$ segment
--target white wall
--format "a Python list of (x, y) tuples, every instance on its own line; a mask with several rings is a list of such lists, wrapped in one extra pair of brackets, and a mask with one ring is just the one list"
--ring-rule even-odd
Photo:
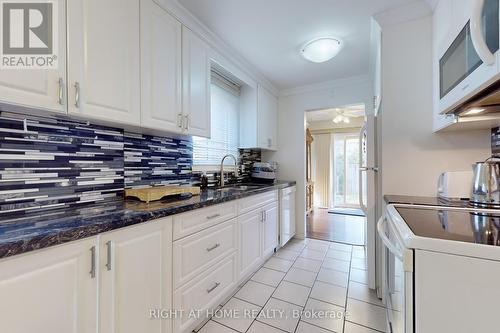
[(285, 180), (297, 180), (296, 210), (297, 237), (305, 237), (305, 122), (305, 111), (325, 108), (338, 107), (359, 103), (365, 103), (369, 113), (368, 107), (371, 103), (372, 89), (372, 82), (366, 77), (359, 77), (336, 81), (282, 92), (279, 101), (279, 122), (278, 135), (279, 151), (274, 153), (268, 152), (263, 154), (264, 160), (276, 160), (279, 164), (279, 178)]
[(380, 136), (381, 140), (382, 194), (391, 194), (435, 196), (438, 175), (443, 171), (470, 170), (472, 163), (486, 158), (490, 153), (490, 139), (489, 130), (469, 132), (433, 134), (432, 129), (433, 120), (432, 77), (432, 21), (430, 16), (424, 18), (383, 28), (382, 57), (382, 115)]

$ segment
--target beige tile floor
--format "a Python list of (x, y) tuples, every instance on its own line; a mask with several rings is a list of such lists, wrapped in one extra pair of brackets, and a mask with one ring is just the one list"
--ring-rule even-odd
[(317, 333), (373, 333), (386, 332), (385, 307), (375, 294), (366, 284), (366, 257), (364, 247), (359, 247), (311, 239), (293, 240), (265, 263), (234, 295), (230, 300), (223, 305), (223, 310), (237, 310), (244, 318), (212, 318), (197, 332), (202, 333)]

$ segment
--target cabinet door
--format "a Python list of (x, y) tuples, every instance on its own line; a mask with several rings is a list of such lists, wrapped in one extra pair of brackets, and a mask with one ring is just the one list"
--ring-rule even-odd
[(140, 88), (139, 0), (70, 0), (68, 4), (68, 100), (69, 113), (88, 119), (104, 120), (140, 126)]
[(42, 333), (66, 332), (85, 333), (95, 333), (97, 328), (97, 271), (91, 276), (93, 259), (97, 256), (97, 245), (97, 236), (86, 240), (42, 250), (17, 257), (0, 262), (0, 327), (2, 332), (17, 333), (37, 332)]
[(151, 0), (143, 0), (141, 4), (141, 123), (143, 127), (173, 132), (181, 132), (182, 128), (180, 120), (181, 114), (181, 88), (181, 34), (182, 24)]
[(275, 150), (277, 146), (277, 128), (278, 106), (277, 98), (272, 95), (267, 89), (259, 85), (258, 88), (258, 107), (257, 118), (258, 140), (258, 146), (264, 149)]
[(65, 91), (66, 77), (66, 1), (62, 0), (54, 0), (57, 5), (58, 25), (57, 29), (58, 31), (57, 44), (53, 47), (57, 47), (58, 65), (57, 69), (0, 69), (0, 102), (5, 103), (63, 113), (66, 113), (66, 95)]
[(239, 232), (240, 266), (240, 279), (245, 277), (256, 269), (261, 264), (262, 244), (262, 233), (263, 215), (261, 210), (260, 210), (238, 217)]
[(184, 126), (186, 134), (205, 137), (210, 137), (210, 65), (209, 48), (205, 41), (183, 26), (182, 30), (183, 58), (183, 100)]
[(171, 321), (167, 320), (150, 318), (150, 309), (169, 309), (171, 305), (172, 292), (171, 265), (172, 247), (171, 232), (171, 219), (160, 220), (102, 235), (100, 245), (101, 259), (100, 318), (100, 331), (111, 333), (130, 333), (145, 332), (152, 333), (171, 332)]
[(262, 255), (264, 259), (265, 259), (273, 253), (275, 249), (278, 245), (278, 207), (276, 203), (265, 207), (264, 210), (263, 235), (263, 248)]

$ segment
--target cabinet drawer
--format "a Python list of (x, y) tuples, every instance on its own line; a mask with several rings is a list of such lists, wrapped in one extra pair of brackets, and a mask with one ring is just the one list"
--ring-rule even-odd
[(258, 208), (278, 200), (278, 191), (272, 191), (257, 195), (252, 196), (239, 200), (239, 213), (240, 215), (254, 210)]
[(173, 251), (174, 287), (179, 287), (193, 278), (216, 262), (237, 249), (236, 243), (237, 235), (237, 221), (234, 219), (174, 242)]
[(189, 310), (200, 310), (202, 317), (205, 314), (203, 310), (216, 308), (224, 297), (228, 296), (229, 292), (233, 290), (237, 282), (236, 271), (237, 271), (236, 264), (235, 255), (232, 255), (222, 262), (213, 266), (216, 268), (207, 272), (194, 281), (192, 281), (180, 288), (174, 294), (174, 309), (183, 311), (184, 315), (180, 318), (176, 319), (174, 325), (174, 331), (179, 333), (189, 332), (202, 322), (202, 318), (188, 318)]
[(225, 204), (216, 205), (177, 215), (173, 217), (173, 236), (174, 240), (190, 235), (207, 228), (228, 220), (237, 216), (237, 201), (223, 203)]

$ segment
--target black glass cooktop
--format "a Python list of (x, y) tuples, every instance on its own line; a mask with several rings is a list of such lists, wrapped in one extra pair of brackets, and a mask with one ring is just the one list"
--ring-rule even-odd
[(500, 246), (500, 212), (497, 214), (487, 214), (476, 211), (469, 211), (430, 209), (403, 207), (397, 207), (396, 209), (412, 231), (417, 236), (482, 244)]

